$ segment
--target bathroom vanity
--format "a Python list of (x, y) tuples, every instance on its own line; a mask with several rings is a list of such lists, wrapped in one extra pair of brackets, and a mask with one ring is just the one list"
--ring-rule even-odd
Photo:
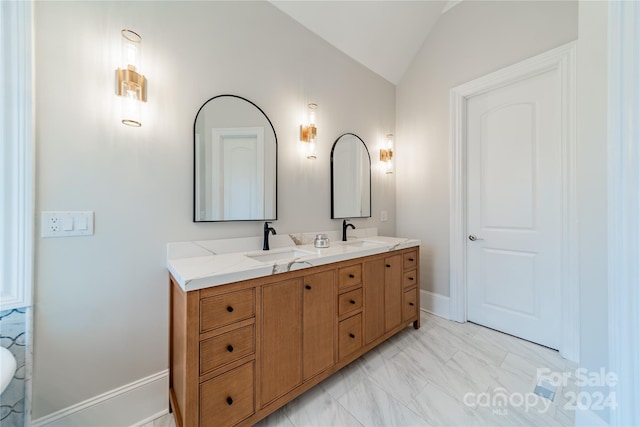
[(259, 252), (206, 253), (202, 244), (186, 250), (192, 256), (167, 260), (170, 273), (170, 403), (178, 427), (252, 425), (411, 324), (417, 329), (420, 325), (419, 306), (419, 241), (377, 236), (333, 245), (328, 249), (316, 249), (311, 245), (279, 248), (263, 254)]

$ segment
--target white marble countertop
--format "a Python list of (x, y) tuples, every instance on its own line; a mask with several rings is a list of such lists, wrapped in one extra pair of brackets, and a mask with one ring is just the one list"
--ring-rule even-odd
[(420, 245), (420, 240), (372, 235), (366, 231), (359, 236), (350, 236), (347, 242), (341, 242), (338, 238), (332, 239), (328, 248), (315, 248), (312, 243), (307, 243), (315, 233), (270, 236), (270, 251), (254, 250), (262, 247), (262, 237), (169, 243), (167, 247), (167, 267), (184, 292), (297, 270), (357, 258)]

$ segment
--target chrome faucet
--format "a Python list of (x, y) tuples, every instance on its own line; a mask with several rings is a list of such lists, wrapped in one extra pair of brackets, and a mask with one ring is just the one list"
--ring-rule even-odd
[(273, 227), (269, 227), (270, 222), (265, 222), (264, 225), (264, 237), (263, 250), (269, 250), (269, 233), (271, 233), (275, 236), (277, 234), (275, 229)]
[(347, 230), (350, 226), (353, 229), (357, 228), (352, 224), (348, 223), (347, 224), (347, 219), (345, 219), (343, 220), (342, 229), (342, 241), (347, 241)]

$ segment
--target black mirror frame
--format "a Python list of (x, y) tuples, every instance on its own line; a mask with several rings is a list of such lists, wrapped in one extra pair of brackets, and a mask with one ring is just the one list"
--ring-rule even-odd
[[(193, 182), (193, 215), (192, 219), (194, 223), (219, 222), (253, 222), (257, 221), (261, 222), (266, 221), (273, 221), (277, 220), (278, 206), (278, 141), (276, 132), (272, 122), (263, 110), (256, 104), (250, 100), (241, 96), (230, 94), (221, 94), (213, 97), (204, 102), (197, 112), (194, 120), (193, 129)], [(197, 220), (196, 203), (196, 147), (196, 125), (198, 117), (202, 109), (212, 100), (223, 97), (227, 97), (236, 98), (248, 102), (260, 111), (264, 116), (270, 125), (274, 135), (275, 141), (275, 150), (276, 154), (275, 163), (275, 214), (273, 218), (238, 220)]]

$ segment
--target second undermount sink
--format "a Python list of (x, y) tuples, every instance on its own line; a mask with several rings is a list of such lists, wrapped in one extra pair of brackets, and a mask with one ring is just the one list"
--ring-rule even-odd
[(267, 251), (259, 253), (246, 254), (247, 257), (261, 262), (268, 262), (280, 260), (286, 260), (298, 258), (308, 256), (313, 254), (313, 252), (306, 251), (298, 249), (293, 249), (289, 248), (284, 250)]
[(341, 243), (348, 246), (357, 247), (364, 247), (377, 246), (385, 243), (383, 242), (373, 240), (369, 240), (363, 239), (364, 240), (360, 240), (343, 242)]

